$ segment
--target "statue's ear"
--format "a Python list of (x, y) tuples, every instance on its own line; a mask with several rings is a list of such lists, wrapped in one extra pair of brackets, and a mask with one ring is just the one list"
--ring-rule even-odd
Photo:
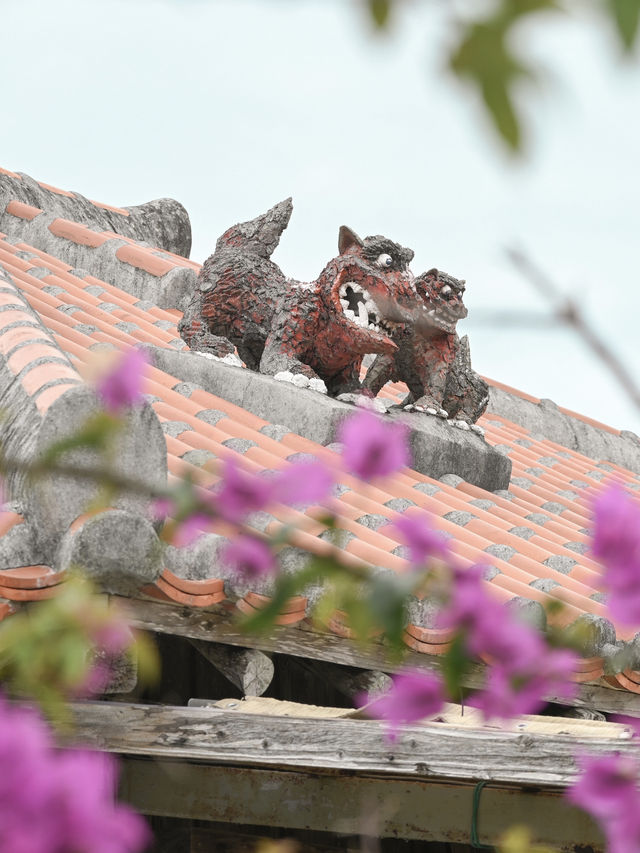
[(364, 244), (355, 232), (348, 227), (343, 225), (339, 228), (338, 248), (340, 254), (344, 254), (351, 246), (356, 245), (362, 248)]

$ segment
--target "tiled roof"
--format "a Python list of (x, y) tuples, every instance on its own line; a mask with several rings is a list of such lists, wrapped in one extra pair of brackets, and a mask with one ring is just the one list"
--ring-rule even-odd
[[(164, 432), (170, 478), (188, 470), (199, 483), (214, 481), (205, 463), (231, 454), (240, 455), (245, 466), (254, 470), (275, 469), (307, 453), (323, 458), (340, 475), (334, 505), (342, 531), (345, 555), (397, 573), (407, 570), (401, 538), (387, 525), (399, 515), (429, 511), (435, 526), (447, 536), (461, 564), (485, 563), (487, 584), (499, 600), (527, 599), (543, 603), (549, 597), (566, 605), (553, 619), (567, 625), (580, 618), (598, 622), (602, 641), (574, 675), (579, 682), (603, 678), (603, 659), (617, 651), (616, 643), (633, 641), (633, 634), (607, 626), (598, 566), (589, 555), (590, 501), (604, 482), (617, 481), (638, 492), (640, 475), (610, 460), (595, 459), (528, 429), (490, 408), (481, 420), (488, 442), (510, 458), (513, 467), (509, 490), (487, 491), (450, 474), (438, 479), (408, 468), (382, 484), (364, 484), (340, 471), (335, 447), (319, 444), (156, 367), (149, 368), (147, 396)], [(127, 279), (129, 291), (118, 286), (122, 265), (129, 265), (159, 280), (185, 268), (197, 273), (198, 264), (166, 251), (140, 245), (134, 240), (55, 215), (11, 197), (0, 211), (0, 224), (12, 217), (12, 236), (0, 232), (0, 269), (8, 287), (0, 286), (0, 354), (42, 414), (79, 381), (78, 371), (91, 349), (143, 344), (176, 350), (185, 348), (175, 327), (182, 313), (137, 297), (134, 279)], [(192, 607), (216, 608), (227, 605), (248, 612), (264, 603), (264, 589), (245, 587), (224, 574), (215, 558), (215, 537), (210, 535), (196, 554), (184, 559), (169, 547), (166, 567), (154, 583), (143, 586), (142, 594)], [(21, 565), (0, 570), (0, 619), (8, 616), (22, 602), (51, 596), (65, 576), (53, 565)], [(435, 656), (445, 649), (449, 634), (432, 623), (428, 602), (412, 601), (404, 641), (414, 650)], [(48, 231), (58, 239), (83, 248), (87, 258), (80, 269), (63, 260), (21, 239), (19, 223), (31, 223), (46, 215)], [(296, 543), (319, 553), (329, 547), (311, 508), (305, 513), (276, 506), (263, 524), (270, 531), (285, 523), (304, 521), (304, 529), (296, 532)], [(109, 281), (91, 274), (91, 254), (111, 243), (118, 246), (112, 255)], [(22, 515), (8, 512), (0, 520), (0, 560), (7, 561), (3, 543), (23, 525)], [(298, 596), (279, 617), (282, 624), (297, 625), (308, 616), (308, 601)], [(615, 685), (640, 693), (640, 671), (616, 674)], [(349, 636), (349, 627), (337, 612), (327, 626), (334, 634)], [(390, 383), (381, 395), (399, 401), (407, 389)], [(618, 435), (617, 431), (584, 418), (595, 429)], [(10, 285), (27, 301), (17, 306)], [(492, 383), (512, 395), (520, 392)], [(531, 405), (538, 399), (523, 395)]]

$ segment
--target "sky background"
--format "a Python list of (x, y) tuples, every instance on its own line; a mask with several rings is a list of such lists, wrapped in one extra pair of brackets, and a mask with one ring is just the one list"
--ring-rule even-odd
[(459, 330), (469, 333), (474, 366), (481, 373), (619, 427), (640, 432), (640, 413), (571, 331), (546, 322), (529, 326), (488, 323), (494, 312), (523, 312), (540, 321), (553, 311), (509, 263), (504, 247), (517, 246), (529, 254), (585, 311), (639, 379), (640, 239), (640, 61), (623, 62), (608, 21), (597, 16), (578, 22), (568, 16), (541, 16), (518, 33), (520, 48), (549, 69), (538, 85), (522, 92), (529, 133), (526, 156), (515, 161), (502, 151), (474, 96), (444, 71), (446, 49), (453, 35), (448, 10), (469, 8), (479, 1), (406, 0), (389, 36), (377, 37), (357, 0), (2, 0), (0, 166), (114, 205), (136, 204), (165, 195), (179, 199), (190, 212), (194, 239), (192, 257), (203, 261), (228, 225), (251, 218), (291, 194), (295, 212), (274, 258), (289, 277), (312, 280), (336, 252), (338, 227), (344, 223), (362, 235), (381, 233), (415, 250), (414, 273), (436, 266), (467, 281), (468, 318)]

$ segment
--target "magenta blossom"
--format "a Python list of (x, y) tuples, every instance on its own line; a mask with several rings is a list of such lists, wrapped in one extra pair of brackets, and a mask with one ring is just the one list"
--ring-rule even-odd
[(97, 383), (97, 392), (106, 410), (113, 415), (119, 415), (132, 406), (139, 404), (142, 400), (144, 378), (145, 370), (149, 362), (147, 354), (141, 349), (132, 347), (123, 352), (117, 362), (108, 373), (100, 378)]
[(334, 479), (328, 467), (318, 460), (294, 463), (280, 471), (270, 480), (271, 488), (271, 500), (292, 506), (313, 504), (322, 502), (328, 497), (334, 482)]
[[(392, 742), (397, 739), (399, 727), (433, 716), (440, 711), (444, 702), (444, 689), (441, 679), (432, 672), (420, 670), (407, 670), (393, 677), (393, 686), (390, 691), (372, 702), (367, 708), (367, 713), (376, 718), (386, 720), (388, 725), (386, 732), (387, 739)], [(362, 697), (361, 701), (367, 702), (367, 697)]]
[(619, 623), (632, 626), (640, 623), (640, 509), (625, 490), (615, 483), (599, 494), (594, 503), (594, 534), (592, 550), (595, 557), (601, 561), (604, 567), (603, 584), (608, 594), (607, 605), (613, 619)]
[(410, 464), (410, 454), (408, 440), (408, 429), (405, 424), (384, 420), (367, 409), (362, 409), (342, 423), (339, 432), (339, 440), (343, 445), (342, 457), (345, 469), (364, 480), (387, 476)]
[(564, 650), (547, 650), (538, 661), (538, 668), (518, 672), (513, 665), (507, 667), (499, 663), (488, 667), (486, 683), (480, 691), (470, 698), (470, 704), (481, 709), (486, 719), (498, 719), (507, 720), (525, 714), (535, 714), (546, 704), (547, 698), (551, 696), (568, 700), (575, 697), (578, 688), (571, 678), (578, 657), (572, 652)]
[(443, 534), (433, 529), (426, 514), (421, 516), (405, 514), (399, 517), (392, 523), (391, 527), (400, 533), (409, 549), (409, 558), (413, 567), (422, 567), (431, 558), (446, 560), (450, 555), (447, 541)]
[(574, 784), (568, 789), (565, 795), (570, 802), (591, 814), (600, 824), (606, 837), (608, 853), (636, 853), (640, 848), (640, 793), (638, 789), (638, 763), (630, 757), (617, 754), (598, 757), (584, 756), (578, 759), (581, 772)]
[(266, 543), (252, 536), (238, 536), (225, 547), (221, 554), (221, 559), (231, 570), (245, 578), (251, 580), (273, 575), (277, 569), (277, 562), (272, 552)]
[(252, 513), (264, 509), (271, 499), (272, 491), (272, 486), (269, 480), (263, 476), (245, 471), (234, 457), (227, 457), (223, 464), (221, 487), (213, 497), (212, 504), (223, 519), (235, 523), (239, 523)]
[(592, 549), (593, 555), (607, 566), (614, 564), (632, 564), (640, 567), (640, 509), (625, 489), (614, 483), (601, 492), (593, 502), (594, 526)]
[(47, 728), (39, 716), (30, 710), (10, 706), (0, 697), (0, 850), (15, 853), (59, 853), (63, 851), (90, 851), (94, 853), (135, 853), (145, 848), (149, 840), (149, 832), (143, 820), (129, 808), (115, 803), (116, 783), (115, 761), (108, 754), (83, 751), (55, 749)]

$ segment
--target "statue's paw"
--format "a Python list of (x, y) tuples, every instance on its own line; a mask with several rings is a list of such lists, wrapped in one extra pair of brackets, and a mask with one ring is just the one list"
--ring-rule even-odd
[(345, 392), (337, 395), (336, 399), (339, 401), (356, 405), (360, 395), (352, 392)]
[(464, 431), (468, 431), (470, 428), (469, 424), (465, 421), (458, 419), (453, 419), (448, 421), (448, 423), (455, 427)]
[(277, 381), (290, 383), (293, 384), (294, 380), (294, 374), (289, 371), (282, 371), (275, 374), (273, 378)]
[(342, 402), (350, 403), (362, 408), (382, 414), (386, 414), (387, 407), (383, 400), (376, 398), (372, 398), (364, 394), (350, 392), (346, 392), (338, 395), (336, 399)]
[(192, 353), (198, 356), (211, 360), (222, 361), (221, 357), (213, 354), (213, 353), (196, 350), (191, 350)]
[(293, 375), (293, 379), (292, 381), (295, 386), (299, 388), (309, 389), (310, 379), (303, 374), (299, 373)]
[(274, 380), (285, 382), (292, 384), (297, 388), (313, 390), (326, 395), (327, 391), (324, 381), (317, 377), (309, 378), (301, 373), (293, 373), (290, 371), (282, 371), (274, 375)]
[(408, 412), (412, 412), (415, 410), (415, 406), (412, 404), (408, 404), (403, 407), (403, 410)]
[(226, 364), (233, 366), (239, 367), (243, 367), (243, 362), (236, 353), (229, 353), (222, 358), (221, 361)]
[(444, 419), (448, 419), (449, 416), (447, 411), (441, 408), (439, 408), (436, 412), (437, 416)]
[(309, 382), (309, 389), (325, 395), (327, 394), (327, 388), (325, 383), (322, 379), (318, 377), (313, 377)]
[(485, 429), (477, 424), (470, 424), (470, 429), (482, 437), (484, 437), (485, 433)]
[(358, 400), (355, 402), (358, 407), (367, 409), (375, 412), (379, 414), (387, 414), (387, 407), (382, 399), (372, 398), (362, 395), (358, 395)]

